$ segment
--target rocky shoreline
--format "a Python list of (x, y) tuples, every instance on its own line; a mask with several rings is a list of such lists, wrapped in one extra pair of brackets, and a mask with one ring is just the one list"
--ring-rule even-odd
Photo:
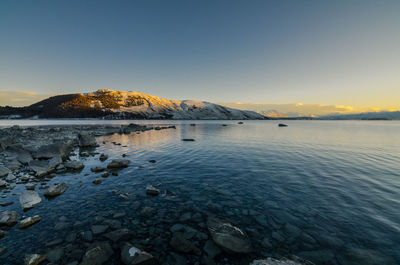
[[(166, 231), (150, 224), (149, 233), (156, 235), (161, 244), (166, 244), (171, 251), (166, 259), (159, 255), (156, 249), (148, 249), (145, 241), (135, 239), (141, 233), (132, 227), (141, 227), (140, 220), (129, 220), (130, 225), (123, 219), (126, 215), (125, 211), (103, 212), (99, 209), (94, 220), (76, 221), (72, 226), (76, 228), (87, 226), (91, 229), (77, 233), (73, 231), (67, 233), (66, 237), (49, 240), (45, 243), (47, 251), (42, 253), (27, 253), (18, 261), (29, 265), (42, 264), (66, 264), (70, 265), (85, 264), (205, 264), (230, 264), (228, 259), (217, 262), (216, 257), (223, 254), (234, 257), (240, 264), (263, 265), (295, 265), (312, 263), (293, 256), (277, 259), (261, 257), (257, 259), (253, 250), (251, 239), (245, 231), (230, 222), (205, 212), (186, 213), (179, 217), (179, 222)], [(98, 156), (99, 164), (90, 171), (101, 175), (93, 180), (93, 185), (101, 184), (103, 180), (130, 166), (131, 160), (124, 158), (109, 160), (107, 154), (99, 154), (96, 150), (98, 143), (95, 137), (118, 134), (144, 133), (149, 130), (175, 129), (175, 126), (159, 126), (155, 127), (130, 124), (122, 126), (52, 126), (22, 127), (16, 126), (0, 129), (0, 190), (2, 194), (1, 206), (6, 209), (0, 212), (0, 238), (13, 237), (12, 228), (17, 225), (19, 229), (29, 233), (29, 228), (42, 222), (43, 217), (36, 215), (30, 215), (29, 210), (42, 203), (47, 203), (42, 197), (50, 199), (60, 196), (70, 188), (64, 182), (48, 184), (55, 176), (68, 172), (78, 174), (85, 166), (80, 157)], [(156, 185), (148, 184), (145, 189), (146, 194), (151, 197), (162, 196), (165, 200), (173, 202), (177, 199), (172, 191), (159, 189)], [(154, 216), (160, 209), (145, 206), (141, 209), (140, 214), (143, 218)], [(6, 200), (11, 196), (19, 196), (20, 211), (6, 210), (14, 202)], [(69, 227), (68, 220), (61, 216), (54, 229), (61, 232)], [(116, 190), (112, 192), (123, 201), (133, 195)], [(15, 194), (12, 190), (18, 185), (25, 185), (25, 190), (20, 194)], [(189, 220), (207, 229), (202, 232), (188, 224)], [(7, 251), (7, 247), (1, 244), (4, 239), (0, 239), (0, 257)], [(137, 202), (130, 207), (137, 211), (141, 203)], [(154, 159), (148, 163), (157, 163)], [(187, 261), (184, 255), (190, 255)], [(117, 147), (120, 143), (112, 143)], [(75, 150), (79, 150), (77, 156)]]

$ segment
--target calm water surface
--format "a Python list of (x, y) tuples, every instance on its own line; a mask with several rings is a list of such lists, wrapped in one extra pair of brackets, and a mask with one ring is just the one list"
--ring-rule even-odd
[[(400, 264), (400, 121), (286, 121), (289, 127), (279, 128), (276, 121), (245, 121), (242, 126), (233, 121), (134, 121), (138, 123), (151, 123), (176, 124), (177, 130), (150, 131), (138, 134), (98, 137), (100, 147), (95, 151), (108, 154), (111, 158), (120, 158), (124, 153), (132, 162), (129, 167), (120, 171), (118, 176), (109, 176), (99, 186), (91, 183), (99, 174), (90, 172), (90, 166), (107, 164), (99, 161), (98, 156), (80, 158), (86, 165), (82, 173), (58, 175), (48, 183), (64, 181), (70, 188), (62, 195), (50, 201), (42, 196), (44, 190), (38, 190), (43, 198), (42, 203), (25, 214), (29, 216), (40, 214), (42, 221), (25, 231), (12, 228), (0, 242), (7, 249), (0, 257), (0, 264), (20, 264), (26, 253), (43, 253), (58, 247), (64, 250), (62, 265), (79, 259), (78, 251), (71, 251), (78, 246), (82, 247), (80, 233), (89, 230), (93, 223), (115, 222), (111, 227), (128, 227), (135, 232), (134, 243), (156, 256), (165, 264), (174, 264), (174, 257), (169, 242), (171, 236), (169, 229), (175, 224), (183, 224), (197, 232), (191, 240), (202, 250), (208, 233), (204, 223), (208, 214), (214, 214), (224, 218), (246, 231), (252, 242), (254, 251), (249, 257), (235, 257), (231, 255), (220, 254), (215, 260), (218, 264), (247, 264), (251, 259), (271, 256), (280, 257), (293, 254), (320, 264)], [(154, 184), (162, 191), (169, 190), (176, 194), (176, 200), (167, 200), (162, 196), (151, 198), (145, 197), (146, 184)], [(1, 121), (0, 125), (7, 126), (14, 122), (26, 126), (42, 124), (69, 124), (77, 121)], [(7, 194), (7, 198), (1, 198), (1, 202), (13, 200), (15, 204), (2, 208), (22, 212), (16, 195)], [(190, 265), (199, 260), (199, 256), (180, 254)], [(46, 242), (59, 238), (65, 241), (54, 247), (45, 247)], [(118, 124), (122, 121), (79, 121), (84, 124), (108, 123)], [(143, 216), (143, 207), (153, 208), (152, 214)], [(17, 185), (12, 193), (17, 194), (25, 189), (23, 185)], [(195, 138), (195, 142), (182, 142), (181, 138)], [(128, 193), (128, 197), (124, 200), (117, 196), (121, 193)], [(76, 239), (70, 242), (64, 240), (76, 233)], [(115, 213), (122, 213), (122, 217), (113, 218)], [(104, 240), (100, 234), (94, 240)], [(118, 147), (111, 142), (122, 143)], [(111, 190), (119, 190), (116, 195)], [(147, 161), (156, 160), (154, 164)]]

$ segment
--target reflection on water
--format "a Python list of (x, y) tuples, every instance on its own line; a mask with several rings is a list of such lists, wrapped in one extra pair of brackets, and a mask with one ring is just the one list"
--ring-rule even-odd
[[(98, 156), (83, 158), (86, 168), (78, 174), (59, 175), (49, 183), (66, 182), (70, 187), (64, 194), (50, 201), (45, 201), (28, 212), (29, 216), (40, 214), (42, 221), (25, 231), (12, 228), (0, 242), (7, 250), (0, 256), (1, 264), (20, 264), (25, 253), (56, 251), (63, 252), (57, 264), (79, 261), (90, 242), (85, 235), (94, 224), (108, 225), (107, 232), (120, 228), (128, 228), (136, 233), (131, 241), (154, 255), (166, 264), (176, 264), (177, 255), (191, 264), (204, 260), (204, 247), (210, 238), (205, 223), (208, 215), (219, 215), (245, 230), (252, 242), (253, 252), (249, 256), (236, 257), (222, 253), (213, 258), (217, 264), (248, 264), (252, 259), (270, 256), (279, 257), (294, 254), (319, 264), (399, 264), (400, 260), (400, 122), (330, 121), (288, 121), (289, 127), (280, 129), (274, 121), (249, 121), (242, 125), (233, 122), (203, 121), (192, 127), (186, 122), (176, 122), (177, 130), (150, 131), (137, 134), (100, 137), (98, 152), (108, 154), (111, 158), (120, 158), (123, 154), (133, 162), (129, 167), (120, 171), (118, 176), (108, 176), (99, 186), (91, 183), (99, 175), (90, 171), (90, 166), (103, 165)], [(183, 224), (186, 235), (200, 251), (191, 253), (178, 253), (170, 246), (171, 228), (177, 224)], [(145, 195), (145, 186), (151, 183), (163, 192), (168, 190), (177, 195), (172, 198), (158, 196), (150, 198)], [(9, 194), (1, 202), (13, 200), (15, 204), (5, 207), (21, 212), (16, 196)], [(21, 184), (12, 191), (17, 194), (25, 189)], [(119, 254), (117, 250), (113, 257), (115, 265), (119, 263)], [(107, 240), (102, 233), (91, 240)], [(195, 142), (182, 142), (181, 138), (195, 138)], [(54, 240), (62, 241), (57, 244), (48, 244)], [(157, 163), (148, 163), (154, 159)]]

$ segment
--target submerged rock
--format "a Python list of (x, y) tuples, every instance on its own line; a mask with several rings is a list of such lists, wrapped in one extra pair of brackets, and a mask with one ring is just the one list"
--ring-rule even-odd
[(31, 255), (27, 255), (24, 261), (25, 265), (38, 265), (43, 262), (46, 258), (46, 256), (41, 254), (29, 254)]
[(26, 218), (22, 220), (21, 220), (20, 224), (18, 228), (20, 229), (24, 229), (33, 225), (39, 222), (41, 219), (39, 215), (34, 215), (36, 216)]
[(128, 167), (129, 163), (130, 165), (130, 160), (124, 159), (115, 159), (111, 161), (107, 166), (107, 168), (123, 168)]
[(44, 196), (49, 197), (53, 197), (58, 196), (65, 192), (68, 188), (67, 184), (62, 182), (63, 183), (59, 183), (52, 185), (54, 186), (49, 187), (47, 191), (44, 194)]
[(109, 243), (105, 242), (96, 242), (89, 246), (86, 252), (80, 265), (98, 265), (107, 264), (108, 259), (112, 256), (113, 252), (113, 251)]
[(148, 253), (137, 248), (129, 243), (125, 243), (121, 250), (121, 259), (123, 263), (123, 264), (130, 265), (144, 265), (144, 264), (148, 265), (152, 264), (156, 264), (156, 261), (152, 255)]
[(228, 252), (239, 253), (249, 253), (251, 250), (251, 245), (249, 239), (245, 233), (239, 228), (234, 226), (228, 222), (214, 217), (208, 217), (207, 223), (208, 229), (211, 235), (214, 242), (223, 249)]
[(185, 240), (184, 234), (180, 232), (175, 232), (177, 233), (174, 233), (172, 239), (171, 237), (170, 243), (171, 247), (175, 249), (176, 251), (185, 253), (189, 253), (195, 251), (196, 249), (195, 245), (190, 241), (186, 239)]
[(128, 229), (119, 229), (105, 234), (105, 237), (109, 239), (114, 242), (117, 242), (123, 240), (127, 240), (131, 238), (134, 235), (132, 231)]
[(19, 200), (22, 207), (24, 211), (32, 208), (36, 205), (40, 203), (42, 200), (37, 192), (35, 191), (25, 190), (20, 196)]
[(151, 195), (155, 196), (160, 194), (160, 190), (149, 184), (146, 187), (146, 193), (147, 195)]
[(18, 219), (18, 214), (16, 211), (12, 211), (8, 210), (6, 211), (0, 212), (0, 226), (9, 226), (9, 227), (13, 226), (18, 222), (17, 217)]

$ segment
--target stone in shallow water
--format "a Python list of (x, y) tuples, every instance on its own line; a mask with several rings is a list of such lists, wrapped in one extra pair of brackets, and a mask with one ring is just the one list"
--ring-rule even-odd
[(45, 255), (37, 254), (29, 254), (31, 255), (27, 255), (24, 261), (25, 265), (38, 265), (43, 262), (46, 258), (46, 256)]
[(128, 167), (129, 163), (130, 165), (130, 160), (124, 159), (115, 159), (111, 161), (107, 166), (107, 168), (123, 168)]
[(6, 176), (11, 172), (7, 167), (1, 166), (0, 167), (0, 177), (2, 177)]
[(92, 167), (91, 170), (91, 171), (96, 173), (101, 172), (102, 172), (107, 169), (104, 167), (98, 166), (94, 166), (96, 167)]
[(62, 182), (63, 183), (58, 183), (48, 188), (48, 189), (44, 194), (44, 196), (49, 197), (53, 197), (58, 196), (65, 192), (66, 191), (68, 187), (67, 184)]
[(113, 252), (113, 251), (109, 243), (105, 242), (96, 242), (89, 246), (86, 252), (80, 265), (98, 265), (107, 264), (108, 259), (112, 256)]
[(84, 164), (80, 161), (76, 160), (70, 160), (72, 161), (68, 161), (64, 163), (64, 165), (67, 169), (72, 170), (80, 170), (84, 168)]
[(99, 156), (99, 160), (102, 161), (104, 161), (108, 159), (108, 156), (104, 154), (102, 154)]
[(160, 194), (160, 190), (149, 184), (146, 187), (146, 193), (147, 195), (151, 195), (155, 196)]
[(212, 240), (208, 240), (205, 244), (203, 249), (205, 253), (206, 253), (208, 258), (212, 259), (217, 256), (217, 255), (221, 253), (221, 250), (214, 244)]
[(32, 217), (28, 217), (22, 220), (21, 221), (19, 227), (19, 229), (24, 229), (29, 227), (39, 222), (40, 220), (40, 216), (38, 215), (36, 215)]
[(32, 191), (28, 190), (26, 191), (24, 191), (20, 196), (19, 200), (22, 207), (24, 211), (32, 208), (36, 205), (40, 203), (42, 200), (39, 195), (36, 191)]
[(80, 133), (78, 136), (79, 142), (79, 146), (82, 147), (96, 147), (97, 145), (96, 139), (95, 136), (92, 135), (87, 133)]
[(93, 234), (96, 235), (104, 233), (109, 227), (108, 225), (93, 225), (91, 228)]
[(216, 218), (212, 217), (208, 217), (207, 223), (208, 229), (215, 243), (219, 246), (224, 250), (228, 252), (239, 253), (249, 253), (251, 250), (251, 245), (249, 239), (245, 233), (239, 228), (234, 226), (228, 222), (221, 219)]
[(28, 184), (26, 184), (25, 187), (27, 190), (35, 190), (36, 184), (30, 183)]
[(0, 180), (0, 187), (5, 187), (7, 184), (7, 182), (3, 180)]
[(102, 179), (101, 178), (97, 178), (93, 180), (92, 183), (97, 185), (102, 183)]
[(121, 252), (121, 259), (123, 263), (123, 264), (130, 265), (144, 265), (144, 264), (148, 265), (152, 264), (156, 264), (156, 261), (152, 255), (146, 252), (141, 250), (134, 246), (129, 243), (127, 243), (122, 247)]

